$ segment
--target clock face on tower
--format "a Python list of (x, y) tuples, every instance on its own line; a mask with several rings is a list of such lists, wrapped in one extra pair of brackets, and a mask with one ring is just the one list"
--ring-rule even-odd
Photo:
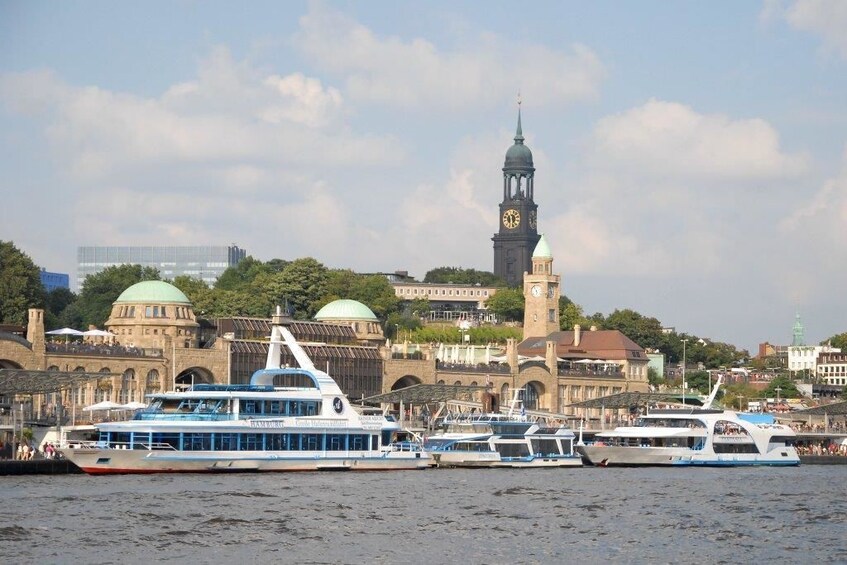
[(520, 215), (518, 211), (514, 209), (510, 209), (505, 211), (502, 218), (503, 224), (506, 228), (511, 229), (517, 228), (520, 223)]
[(537, 213), (534, 209), (529, 212), (529, 226), (532, 230), (537, 228)]
[(533, 297), (540, 297), (542, 293), (542, 288), (538, 285), (533, 285), (531, 288), (531, 293)]

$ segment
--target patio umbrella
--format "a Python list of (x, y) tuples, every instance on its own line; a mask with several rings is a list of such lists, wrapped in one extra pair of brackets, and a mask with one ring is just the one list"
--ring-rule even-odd
[(137, 401), (133, 401), (126, 404), (118, 406), (120, 409), (133, 410), (147, 408), (147, 404)]
[(95, 329), (91, 330), (88, 330), (80, 333), (84, 336), (103, 337), (111, 337), (115, 335), (111, 332), (104, 330)]
[(103, 401), (93, 405), (87, 406), (82, 409), (84, 411), (96, 411), (107, 410), (118, 409), (122, 407), (121, 405), (111, 401)]
[(83, 332), (68, 327), (64, 327), (56, 330), (52, 330), (44, 333), (50, 335), (65, 336), (65, 341), (67, 344), (69, 337), (73, 336), (77, 337), (83, 335)]
[(67, 327), (59, 329), (45, 332), (46, 334), (51, 335), (78, 336), (84, 335), (83, 332), (70, 328)]

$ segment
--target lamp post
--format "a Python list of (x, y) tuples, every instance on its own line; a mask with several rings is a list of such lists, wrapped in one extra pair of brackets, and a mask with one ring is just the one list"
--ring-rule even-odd
[(395, 341), (398, 342), (399, 342), (400, 338), (399, 329), (399, 324), (395, 324)]
[(682, 404), (685, 405), (686, 383), (685, 379), (686, 365), (686, 345), (688, 340), (687, 338), (681, 340), (683, 344), (682, 377), (682, 385), (683, 391), (682, 400)]
[(777, 403), (781, 402), (780, 401), (780, 393), (781, 389), (778, 385), (774, 390), (776, 391), (777, 395)]

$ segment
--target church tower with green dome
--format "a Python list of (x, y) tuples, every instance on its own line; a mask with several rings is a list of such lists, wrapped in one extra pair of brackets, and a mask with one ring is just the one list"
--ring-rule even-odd
[(523, 277), (523, 286), (525, 303), (524, 322), (524, 339), (531, 337), (545, 337), (560, 330), (558, 304), (561, 291), (560, 287), (561, 281), (560, 276), (553, 274), (553, 256), (547, 240), (542, 233), (532, 255), (532, 270)]
[(517, 129), (513, 145), (507, 150), (503, 170), (503, 184), (502, 201), (499, 206), (499, 231), (493, 236), (494, 248), (494, 274), (506, 280), (509, 285), (514, 287), (522, 284), (524, 272), (531, 272), (532, 264), (532, 254), (540, 238), (537, 231), (537, 206), (534, 201), (534, 174), (535, 170), (531, 151), (524, 143), (522, 132), (520, 105), (519, 101)]

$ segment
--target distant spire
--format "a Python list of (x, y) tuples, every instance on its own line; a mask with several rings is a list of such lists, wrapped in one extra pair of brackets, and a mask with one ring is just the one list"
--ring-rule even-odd
[(801, 321), (800, 315), (798, 312), (796, 315), (796, 320), (793, 329), (793, 335), (792, 346), (800, 346), (805, 345), (805, 334), (804, 327)]
[(522, 102), (520, 92), (518, 92), (518, 96), (517, 100), (518, 106), (518, 116), (516, 136), (515, 135), (514, 142), (523, 144), (524, 139), (522, 134), (521, 117), (521, 104)]

